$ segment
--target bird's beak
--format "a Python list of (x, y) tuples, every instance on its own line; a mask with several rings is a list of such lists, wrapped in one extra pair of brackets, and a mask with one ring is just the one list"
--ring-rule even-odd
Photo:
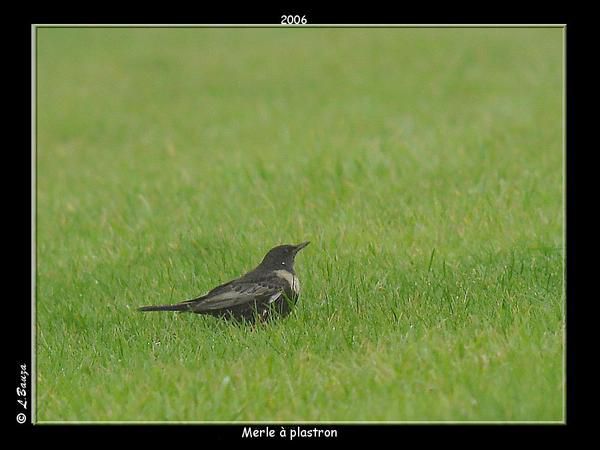
[(296, 245), (295, 249), (295, 253), (297, 253), (305, 247), (311, 242), (307, 241), (300, 244)]

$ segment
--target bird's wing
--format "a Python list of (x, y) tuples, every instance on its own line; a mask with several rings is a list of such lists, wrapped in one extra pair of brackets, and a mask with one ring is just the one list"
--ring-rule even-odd
[(279, 283), (264, 280), (259, 282), (246, 282), (238, 281), (225, 284), (214, 289), (206, 295), (196, 300), (189, 301), (192, 310), (197, 312), (218, 310), (238, 306), (252, 302), (257, 304), (264, 303), (269, 303), (277, 299), (284, 291), (283, 286)]

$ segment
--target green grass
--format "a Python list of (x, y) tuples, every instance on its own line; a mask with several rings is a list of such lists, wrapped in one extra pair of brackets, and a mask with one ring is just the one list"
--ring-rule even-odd
[[(563, 421), (564, 323), (563, 266), (562, 29), (48, 29), (37, 30), (37, 421)], [(280, 322), (253, 328), (238, 327), (204, 316), (135, 312), (137, 306), (188, 299), (255, 266), (271, 246), (312, 240), (296, 261), (304, 292), (293, 315)]]

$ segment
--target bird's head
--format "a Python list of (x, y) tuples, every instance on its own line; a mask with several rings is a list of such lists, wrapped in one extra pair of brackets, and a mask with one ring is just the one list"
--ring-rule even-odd
[(281, 245), (273, 248), (268, 252), (259, 266), (264, 269), (274, 270), (281, 269), (293, 272), (294, 261), (297, 253), (309, 244), (309, 241), (296, 245)]

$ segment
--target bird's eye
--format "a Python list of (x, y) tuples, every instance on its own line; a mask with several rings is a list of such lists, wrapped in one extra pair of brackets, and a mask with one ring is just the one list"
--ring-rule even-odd
[(285, 262), (282, 262), (282, 265), (285, 265)]

